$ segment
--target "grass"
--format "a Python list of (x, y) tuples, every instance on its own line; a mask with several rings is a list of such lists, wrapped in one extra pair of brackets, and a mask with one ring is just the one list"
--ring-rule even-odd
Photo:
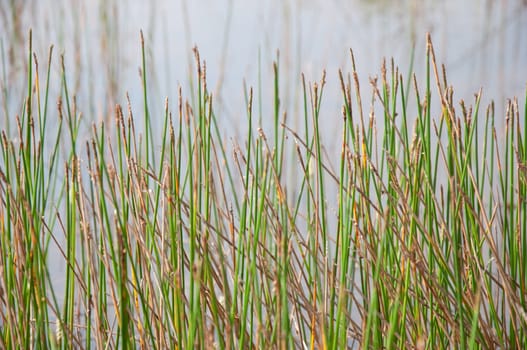
[[(455, 101), (443, 67), (438, 67), (429, 37), (426, 58), (427, 74), (423, 81), (401, 75), (393, 62), (382, 66), (380, 78), (372, 81), (372, 97), (363, 101), (352, 52), (352, 71), (339, 73), (343, 105), (341, 118), (321, 114), (326, 75), (316, 84), (302, 83), (304, 131), (292, 130), (280, 105), (279, 62), (274, 65), (273, 128), (269, 136), (254, 119), (254, 112), (263, 110), (253, 102), (253, 89), (246, 89), (247, 138), (229, 143), (222, 138), (212, 96), (207, 87), (206, 72), (196, 49), (196, 81), (194, 95), (188, 99), (180, 93), (174, 110), (167, 99), (164, 116), (150, 115), (143, 39), (142, 76), (144, 107), (137, 117), (129, 104), (116, 106), (112, 124), (93, 125), (88, 137), (79, 131), (86, 128), (62, 63), (61, 92), (55, 109), (48, 93), (50, 82), (58, 80), (49, 70), (54, 56), (51, 49), (44, 74), (29, 44), (27, 90), (21, 115), (15, 119), (16, 135), (2, 131), (0, 163), (0, 348), (178, 348), (297, 348), (320, 349), (360, 348), (475, 349), (500, 348), (521, 349), (527, 342), (526, 285), (527, 253), (527, 103), (522, 111), (516, 99), (509, 101), (505, 116), (495, 116), (494, 106), (480, 107), (481, 91), (470, 104)], [(338, 159), (330, 160), (320, 131), (328, 119), (341, 124), (341, 148)], [(162, 128), (157, 128), (152, 121), (161, 118)], [(503, 133), (495, 125), (504, 121)], [(287, 187), (293, 177), (297, 186)]]

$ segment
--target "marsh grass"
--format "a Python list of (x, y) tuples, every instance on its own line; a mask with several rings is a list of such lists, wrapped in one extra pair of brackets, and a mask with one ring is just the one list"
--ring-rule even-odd
[[(246, 90), (247, 129), (244, 140), (223, 140), (203, 64), (196, 49), (195, 94), (187, 100), (180, 91), (174, 110), (167, 99), (164, 116), (152, 116), (149, 111), (146, 64), (142, 40), (143, 110), (136, 116), (130, 105), (116, 106), (112, 124), (93, 125), (89, 136), (79, 134), (84, 122), (68, 86), (66, 70), (62, 64), (61, 93), (54, 109), (48, 95), (52, 54), (50, 49), (45, 78), (29, 44), (27, 94), (14, 137), (1, 132), (0, 203), (0, 343), (2, 348), (259, 348), (387, 348), (518, 348), (526, 344), (527, 190), (527, 105), (522, 112), (516, 99), (508, 102), (503, 135), (497, 133), (493, 106), (483, 109), (479, 92), (471, 104), (456, 102), (443, 69), (437, 65), (429, 38), (426, 57), (427, 74), (423, 82), (414, 77), (408, 85), (393, 63), (382, 66), (380, 78), (371, 80), (372, 94), (365, 104), (351, 53), (352, 72), (339, 72), (343, 105), (340, 119), (321, 114), (326, 76), (311, 85), (302, 80), (304, 132), (290, 128), (280, 105), (279, 62), (274, 65), (273, 129), (268, 136), (254, 118), (253, 89)], [(342, 124), (340, 158), (331, 160), (327, 157), (320, 131), (327, 122)], [(57, 255), (63, 267), (50, 264), (52, 255)], [(287, 188), (288, 177), (295, 177), (296, 188)], [(151, 120), (162, 118), (162, 128), (156, 128)]]

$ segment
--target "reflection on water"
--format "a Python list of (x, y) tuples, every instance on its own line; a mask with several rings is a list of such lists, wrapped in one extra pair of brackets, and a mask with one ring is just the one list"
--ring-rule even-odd
[[(144, 30), (148, 50), (149, 74), (151, 103), (161, 109), (165, 95), (175, 99), (178, 83), (187, 86), (192, 63), (191, 48), (196, 44), (207, 63), (209, 85), (215, 89), (217, 108), (223, 109), (226, 126), (236, 125), (243, 112), (243, 80), (254, 86), (262, 85), (264, 102), (272, 76), (271, 62), (280, 54), (283, 105), (294, 106), (298, 91), (300, 73), (304, 72), (309, 81), (318, 80), (323, 69), (328, 70), (328, 82), (336, 82), (338, 68), (350, 69), (348, 48), (354, 48), (361, 80), (366, 84), (368, 76), (377, 74), (383, 57), (394, 57), (403, 74), (407, 74), (414, 56), (413, 72), (423, 75), (424, 64), (425, 32), (432, 33), (438, 59), (445, 64), (457, 97), (469, 99), (480, 87), (484, 87), (484, 102), (493, 97), (501, 109), (505, 98), (515, 96), (523, 97), (527, 78), (527, 12), (522, 1), (415, 1), (320, 0), (256, 1), (228, 0), (129, 2), (125, 5), (116, 1), (43, 1), (31, 0), (0, 4), (3, 106), (10, 119), (20, 111), (25, 77), (26, 45), (29, 27), (34, 29), (34, 49), (41, 61), (45, 61), (49, 45), (55, 45), (55, 55), (64, 53), (69, 76), (85, 114), (99, 120), (116, 102), (124, 103), (124, 93), (129, 91), (133, 102), (141, 100), (139, 79), (137, 69), (140, 63), (139, 30)], [(339, 109), (340, 99), (337, 84), (328, 84), (326, 107)], [(54, 70), (59, 71), (58, 59)]]

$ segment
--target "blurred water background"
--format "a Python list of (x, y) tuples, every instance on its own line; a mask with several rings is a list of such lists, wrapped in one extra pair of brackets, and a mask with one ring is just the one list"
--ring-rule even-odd
[[(154, 116), (162, 116), (165, 97), (175, 107), (179, 84), (188, 93), (195, 74), (192, 48), (196, 46), (206, 62), (209, 87), (215, 96), (215, 109), (225, 130), (233, 135), (246, 132), (240, 129), (245, 117), (244, 86), (254, 86), (259, 98), (259, 116), (264, 120), (272, 117), (272, 61), (279, 61), (282, 110), (288, 110), (290, 124), (294, 127), (301, 101), (300, 76), (303, 72), (308, 82), (317, 81), (326, 69), (328, 82), (323, 107), (328, 113), (339, 115), (342, 102), (337, 70), (351, 71), (349, 48), (353, 49), (364, 95), (369, 96), (369, 77), (379, 75), (382, 60), (392, 58), (404, 76), (414, 73), (421, 79), (425, 72), (426, 32), (431, 33), (438, 61), (445, 64), (450, 83), (455, 89), (455, 98), (473, 101), (473, 94), (483, 87), (483, 105), (494, 99), (498, 116), (504, 115), (505, 100), (514, 96), (524, 99), (527, 77), (527, 8), (525, 1), (513, 0), (420, 1), (414, 0), (385, 1), (381, 0), (276, 0), (262, 1), (228, 0), (169, 1), (63, 0), (2, 1), (0, 8), (0, 70), (2, 118), (7, 123), (22, 111), (27, 79), (27, 42), (29, 30), (33, 30), (33, 50), (38, 58), (44, 74), (50, 45), (54, 45), (53, 74), (59, 75), (61, 70), (59, 55), (64, 55), (68, 81), (85, 119), (97, 121), (108, 119), (116, 103), (126, 104), (126, 92), (139, 111), (143, 103), (139, 68), (141, 63), (140, 30), (144, 32), (146, 49), (149, 101)], [(51, 83), (51, 91), (59, 91), (60, 78)], [(334, 132), (330, 123), (328, 133)]]

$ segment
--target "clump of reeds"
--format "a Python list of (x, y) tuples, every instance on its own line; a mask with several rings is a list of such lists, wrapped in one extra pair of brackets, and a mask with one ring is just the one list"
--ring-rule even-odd
[[(325, 79), (311, 86), (303, 82), (304, 133), (287, 127), (279, 101), (279, 65), (275, 64), (272, 135), (266, 135), (253, 118), (253, 91), (247, 91), (247, 129), (244, 140), (231, 146), (220, 135), (212, 96), (207, 87), (205, 70), (196, 51), (197, 83), (193, 105), (180, 94), (174, 111), (167, 100), (162, 130), (154, 129), (148, 107), (145, 57), (142, 64), (144, 110), (116, 105), (113, 125), (94, 125), (88, 138), (80, 134), (80, 110), (70, 92), (64, 66), (61, 79), (62, 89), (55, 109), (51, 107), (49, 92), (51, 50), (45, 78), (29, 48), (27, 94), (23, 112), (16, 120), (18, 131), (14, 138), (2, 131), (0, 165), (0, 346), (4, 348), (220, 348), (375, 348), (521, 348), (526, 342), (527, 162), (526, 111), (520, 112), (516, 99), (508, 103), (503, 134), (497, 134), (493, 105), (483, 110), (478, 92), (472, 105), (456, 102), (443, 69), (440, 73), (428, 40), (426, 80), (405, 86), (395, 64), (383, 65), (379, 81), (372, 80), (371, 106), (365, 106), (355, 69), (350, 74), (340, 73), (343, 101), (342, 116), (330, 122), (342, 124), (342, 147), (335, 171), (325, 155), (320, 130), (330, 117), (321, 115)], [(296, 176), (298, 188), (286, 188), (287, 176)]]

